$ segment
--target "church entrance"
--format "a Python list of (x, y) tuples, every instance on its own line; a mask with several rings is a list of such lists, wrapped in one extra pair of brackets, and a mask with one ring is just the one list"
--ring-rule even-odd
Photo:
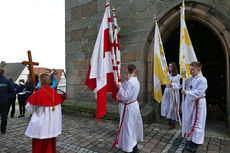
[[(219, 127), (212, 127), (211, 129), (217, 129), (224, 128), (225, 132), (230, 136), (230, 66), (229, 64), (230, 42), (229, 23), (225, 21), (226, 17), (222, 13), (215, 9), (211, 6), (201, 4), (194, 1), (185, 3), (186, 9), (185, 13), (186, 19), (186, 23), (196, 55), (198, 59), (203, 65), (202, 71), (203, 75), (207, 78), (208, 82), (208, 88), (206, 92), (207, 106), (207, 123), (213, 125), (218, 125)], [(180, 20), (179, 5), (170, 10), (158, 20), (158, 24), (160, 29), (162, 39), (167, 60), (168, 63), (172, 61), (176, 62), (179, 67), (179, 50), (180, 28)], [(146, 48), (149, 48), (149, 52), (147, 60), (147, 66), (148, 70), (153, 70), (153, 63), (151, 62), (153, 50), (151, 46), (153, 44), (152, 40), (153, 36), (151, 31)], [(149, 83), (148, 90), (149, 93), (152, 93), (153, 89), (150, 83), (153, 83), (153, 78), (149, 72), (148, 83)], [(157, 121), (160, 117), (160, 107), (156, 103), (155, 117)]]
[[(203, 75), (205, 76), (208, 82), (208, 88), (206, 92), (207, 106), (207, 120), (222, 121), (227, 122), (227, 114), (226, 107), (227, 109), (226, 100), (226, 62), (223, 48), (219, 40), (213, 32), (202, 24), (196, 21), (192, 20), (186, 21), (187, 26), (190, 36), (197, 58), (203, 65), (202, 70)], [(177, 63), (179, 69), (179, 49), (180, 29), (179, 25), (168, 37), (164, 42), (164, 47), (166, 58), (168, 63), (173, 61)]]

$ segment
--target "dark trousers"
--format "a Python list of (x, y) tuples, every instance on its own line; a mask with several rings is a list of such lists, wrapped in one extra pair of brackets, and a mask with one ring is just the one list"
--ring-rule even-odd
[(26, 101), (25, 96), (23, 93), (22, 95), (18, 95), (19, 108), (20, 114), (20, 115), (24, 115), (25, 113), (25, 99)]
[(175, 125), (176, 121), (177, 120), (171, 120), (171, 124)]
[(8, 101), (10, 101), (11, 109), (11, 117), (13, 117), (15, 113), (15, 102), (16, 98), (11, 99)]
[(10, 103), (8, 102), (4, 102), (6, 103), (0, 103), (0, 107), (1, 121), (1, 131), (5, 131), (6, 130), (7, 122), (7, 118), (10, 106)]

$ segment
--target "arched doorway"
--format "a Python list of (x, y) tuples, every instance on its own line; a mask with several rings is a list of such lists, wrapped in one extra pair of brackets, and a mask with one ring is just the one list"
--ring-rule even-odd
[[(202, 73), (207, 78), (208, 82), (208, 88), (206, 92), (207, 106), (207, 120), (222, 121), (227, 122), (226, 105), (226, 65), (224, 51), (220, 42), (210, 29), (209, 29), (199, 22), (191, 20), (186, 21), (191, 40), (198, 60), (203, 64)], [(178, 65), (179, 57), (179, 49), (180, 29), (179, 25), (164, 42), (164, 46), (166, 57), (168, 63), (172, 61), (176, 62)]]
[[(229, 30), (230, 20), (218, 11), (210, 6), (206, 5), (196, 2), (188, 2), (185, 4), (186, 8), (186, 20), (190, 35), (198, 58), (204, 65), (203, 72), (204, 76), (208, 78), (209, 82), (209, 88), (211, 91), (207, 91), (208, 98), (212, 100), (209, 111), (219, 111), (210, 109), (218, 103), (218, 107), (224, 111), (226, 111), (219, 116), (207, 116), (210, 118), (215, 119), (225, 120), (225, 127), (227, 124), (228, 130), (228, 134), (230, 135), (230, 87), (229, 63), (230, 43), (230, 34)], [(166, 55), (168, 61), (176, 61), (178, 64), (179, 50), (179, 32), (180, 20), (179, 5), (170, 10), (166, 14), (159, 18), (158, 23), (160, 30), (166, 53), (167, 54), (168, 50), (177, 50), (176, 55)], [(149, 48), (149, 51), (147, 59), (147, 69), (151, 70), (154, 64), (151, 62), (153, 50), (152, 48), (153, 44), (152, 39), (152, 34), (149, 37), (149, 43), (147, 43), (146, 48)], [(155, 118), (158, 119), (159, 117), (159, 109), (160, 107), (155, 104)], [(148, 80), (148, 84), (153, 82), (153, 76), (149, 74)], [(195, 36), (202, 33), (202, 39), (193, 40), (198, 36)], [(153, 90), (152, 86), (148, 86), (148, 91), (150, 94)], [(217, 93), (217, 88), (221, 88), (221, 93)], [(178, 37), (177, 42), (173, 41), (175, 37)], [(209, 46), (210, 42), (214, 42), (212, 47)], [(166, 41), (171, 44), (167, 48)], [(194, 32), (190, 32), (192, 30), (197, 30), (200, 32)], [(214, 70), (216, 76), (212, 76)], [(212, 40), (208, 40), (210, 36)], [(212, 54), (209, 50), (213, 50)], [(224, 100), (220, 98), (224, 96)], [(207, 59), (205, 55), (208, 55)], [(216, 102), (220, 100), (222, 102)]]

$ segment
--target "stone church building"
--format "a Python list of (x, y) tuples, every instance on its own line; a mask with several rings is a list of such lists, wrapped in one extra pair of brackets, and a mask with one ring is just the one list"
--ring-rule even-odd
[[(138, 99), (141, 105), (141, 110), (151, 110), (150, 116), (155, 120), (160, 120), (160, 105), (153, 101), (153, 46), (154, 26), (153, 17), (156, 15), (164, 46), (167, 62), (175, 61), (179, 67), (179, 54), (180, 20), (180, 10), (181, 0), (110, 0), (112, 7), (116, 7), (116, 15), (118, 19), (118, 24), (120, 28), (120, 44), (121, 50), (122, 76), (124, 77), (127, 64), (131, 63), (136, 65), (138, 70), (138, 78), (140, 82), (141, 88), (140, 94)], [(230, 135), (230, 69), (229, 65), (230, 43), (230, 0), (185, 0), (186, 13), (186, 21), (191, 40), (198, 59), (203, 65), (202, 73), (208, 79), (208, 88), (206, 94), (208, 115), (207, 117), (208, 121), (217, 121)], [(93, 92), (88, 89), (84, 84), (90, 60), (98, 32), (104, 12), (105, 0), (66, 0), (66, 62), (67, 94), (69, 101), (69, 108), (76, 108), (79, 103), (88, 103), (94, 105), (96, 104)], [(107, 105), (116, 106), (116, 102), (112, 102), (111, 97)], [(109, 108), (106, 113), (109, 113)]]

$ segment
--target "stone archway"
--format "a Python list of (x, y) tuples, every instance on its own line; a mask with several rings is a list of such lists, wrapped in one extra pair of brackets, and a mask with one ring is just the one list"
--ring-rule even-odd
[[(227, 122), (228, 128), (228, 132), (230, 136), (230, 99), (229, 95), (230, 93), (229, 66), (230, 43), (230, 34), (228, 28), (229, 30), (230, 21), (219, 12), (210, 6), (204, 5), (200, 3), (194, 2), (189, 2), (185, 4), (186, 8), (186, 19), (188, 19), (193, 20), (202, 24), (214, 33), (215, 35), (219, 40), (222, 46), (225, 56), (225, 64), (226, 77), (225, 75), (226, 81), (226, 103)], [(159, 19), (158, 24), (160, 28), (162, 38), (163, 42), (167, 40), (167, 39), (174, 30), (180, 25), (180, 22), (179, 5), (171, 10), (161, 18)], [(152, 60), (153, 46), (152, 48), (153, 43), (150, 43), (149, 44), (149, 53), (147, 59), (148, 70), (152, 70)], [(148, 93), (152, 92), (153, 88), (149, 84), (153, 83), (151, 74), (148, 74)], [(159, 108), (156, 104), (155, 111), (156, 119), (159, 118)], [(153, 37), (149, 37), (150, 42), (151, 42)], [(152, 98), (150, 97), (147, 99), (149, 100)]]

